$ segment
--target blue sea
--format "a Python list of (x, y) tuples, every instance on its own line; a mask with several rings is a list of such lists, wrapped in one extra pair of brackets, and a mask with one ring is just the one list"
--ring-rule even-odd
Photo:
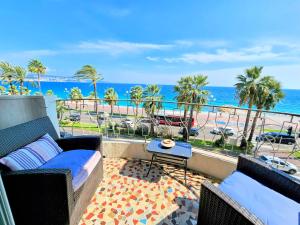
[[(41, 82), (43, 93), (50, 89), (54, 92), (55, 95), (62, 99), (68, 99), (68, 93), (72, 87), (77, 87), (81, 89), (83, 96), (89, 96), (90, 91), (93, 91), (93, 87), (90, 83), (80, 82)], [(210, 92), (209, 99), (209, 104), (218, 105), (229, 105), (238, 106), (238, 102), (235, 97), (235, 87), (218, 87), (208, 86), (206, 89)], [(300, 90), (288, 89), (284, 89), (285, 97), (282, 101), (277, 104), (273, 111), (295, 113), (300, 114)], [(97, 91), (100, 98), (104, 96), (104, 91), (112, 86), (116, 90), (120, 99), (125, 99), (129, 98), (127, 93), (131, 87), (137, 85), (137, 84), (110, 83), (102, 82), (97, 84)], [(166, 101), (174, 101), (175, 94), (173, 91), (173, 85), (159, 85), (161, 88), (161, 93)], [(36, 91), (38, 91), (38, 89), (31, 86), (31, 84), (27, 82), (24, 86), (28, 86), (32, 90), (32, 94)], [(139, 84), (145, 88), (146, 84)], [(124, 105), (126, 104), (124, 101)]]

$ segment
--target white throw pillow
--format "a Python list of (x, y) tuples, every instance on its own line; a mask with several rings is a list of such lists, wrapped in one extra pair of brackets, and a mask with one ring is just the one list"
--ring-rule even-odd
[(35, 169), (39, 167), (51, 159), (59, 154), (63, 151), (52, 138), (49, 134), (46, 134), (34, 142), (31, 143), (15, 151), (0, 159), (0, 163), (10, 168), (12, 171), (30, 169)]

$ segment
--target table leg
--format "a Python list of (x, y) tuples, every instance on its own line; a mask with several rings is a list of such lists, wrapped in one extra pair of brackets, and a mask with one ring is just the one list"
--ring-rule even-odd
[(149, 174), (153, 163), (154, 157), (155, 159), (155, 154), (153, 154), (152, 157), (149, 169), (146, 176), (147, 178)]
[(185, 184), (186, 186), (186, 181), (187, 181), (186, 177), (187, 169), (187, 161), (185, 158), (184, 163), (185, 175), (184, 176), (185, 180)]

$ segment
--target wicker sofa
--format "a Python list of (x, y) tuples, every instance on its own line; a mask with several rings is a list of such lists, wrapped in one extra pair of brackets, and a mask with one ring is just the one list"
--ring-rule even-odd
[[(200, 204), (198, 218), (198, 225), (263, 225), (264, 223), (254, 215), (249, 212), (248, 210), (243, 207), (236, 201), (223, 192), (217, 187), (209, 182), (204, 182), (201, 187)], [(251, 157), (241, 155), (238, 160), (237, 171), (238, 171), (248, 176), (269, 188), (293, 200), (298, 203), (300, 203), (300, 184), (298, 180)]]
[[(96, 189), (99, 183), (103, 178), (103, 157), (102, 157), (86, 181), (77, 191), (73, 192), (71, 171), (68, 169), (39, 169), (15, 171), (10, 171), (3, 167), (1, 169), (1, 173), (16, 225), (30, 224), (31, 225), (77, 225), (81, 217)], [(19, 148), (32, 142), (47, 133), (53, 138), (64, 151), (79, 149), (85, 149), (101, 151), (101, 137), (95, 136), (84, 136), (62, 139), (59, 138), (54, 128), (52, 123), (48, 117), (45, 117), (12, 127), (0, 130), (0, 158)]]

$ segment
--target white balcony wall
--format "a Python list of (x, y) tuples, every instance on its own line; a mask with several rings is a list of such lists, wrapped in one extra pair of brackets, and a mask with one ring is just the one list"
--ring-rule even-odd
[(46, 110), (45, 102), (43, 96), (0, 96), (0, 129), (2, 129), (13, 126), (32, 120), (43, 117), (47, 115)]
[(51, 120), (59, 136), (59, 125), (57, 117), (56, 104), (57, 97), (53, 96), (45, 96), (44, 99), (45, 100), (46, 112), (47, 115)]
[(59, 131), (58, 122), (56, 116), (56, 98), (52, 96), (47, 97), (39, 96), (0, 96), (0, 129), (4, 129), (8, 127), (14, 126), (22, 123), (36, 119), (47, 116), (49, 116), (53, 123), (58, 133)]
[[(193, 153), (192, 157), (188, 161), (188, 168), (216, 178), (222, 180), (228, 176), (234, 171), (236, 170), (237, 163), (237, 159), (219, 154), (198, 149), (193, 148)], [(129, 158), (151, 160), (151, 156), (146, 150), (147, 143), (144, 143), (144, 141), (130, 140), (115, 140), (105, 140), (103, 144), (103, 153), (105, 157), (110, 158)]]

